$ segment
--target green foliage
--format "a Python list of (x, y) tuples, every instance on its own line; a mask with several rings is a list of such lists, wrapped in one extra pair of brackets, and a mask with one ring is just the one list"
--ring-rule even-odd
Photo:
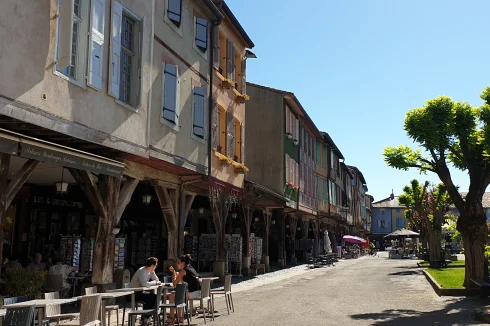
[(490, 245), (485, 245), (485, 251), (484, 256), (485, 254), (485, 258), (488, 262), (490, 259)]
[(14, 269), (9, 269), (4, 273), (5, 277), (5, 282), (3, 291), (7, 296), (12, 297), (23, 296), (27, 296), (31, 299), (37, 299), (41, 298), (42, 292), (46, 276), (46, 272), (44, 271), (31, 270), (16, 268), (12, 268)]
[(486, 189), (490, 181), (490, 88), (485, 88), (480, 96), (485, 103), (480, 107), (475, 108), (465, 102), (455, 102), (447, 96), (441, 96), (428, 101), (422, 108), (416, 108), (407, 112), (404, 122), (404, 129), (410, 138), (416, 142), (420, 149), (403, 145), (396, 147), (387, 147), (384, 151), (384, 160), (389, 166), (397, 169), (406, 170), (410, 168), (416, 168), (422, 173), (431, 171), (437, 174), (446, 187), (457, 209), (462, 211), (465, 203), (461, 197), (452, 181), (448, 166), (450, 164), (461, 170), (465, 170), (469, 172), (471, 184), (470, 189)]

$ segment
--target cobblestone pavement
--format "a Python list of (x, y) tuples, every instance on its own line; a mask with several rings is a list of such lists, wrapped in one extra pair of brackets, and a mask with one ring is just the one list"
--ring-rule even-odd
[[(223, 298), (217, 296), (215, 307), (215, 321), (208, 320), (209, 325), (231, 325), (235, 326), (248, 325), (395, 325), (399, 326), (446, 325), (481, 325), (473, 319), (474, 308), (490, 303), (478, 298), (441, 298), (436, 295), (418, 268), (415, 268), (415, 261), (405, 260), (393, 260), (382, 257), (364, 257), (359, 259), (342, 261), (334, 267), (307, 269), (304, 265), (259, 276), (253, 279), (241, 282), (233, 286), (233, 295), (236, 311), (228, 316)], [(200, 317), (193, 317), (192, 325), (204, 325), (204, 320)]]

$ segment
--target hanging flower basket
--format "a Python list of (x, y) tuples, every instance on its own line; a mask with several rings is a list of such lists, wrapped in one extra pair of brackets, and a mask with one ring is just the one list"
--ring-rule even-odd
[(293, 135), (292, 137), (292, 133), (288, 133), (290, 132), (286, 133), (286, 135), (288, 139), (292, 139)]
[(240, 174), (244, 174), (250, 170), (243, 164), (237, 162), (233, 162), (232, 165), (234, 166), (235, 170), (236, 173)]
[(230, 89), (234, 86), (234, 82), (231, 80), (226, 78), (222, 81), (221, 86), (222, 88), (226, 89)]
[(221, 164), (221, 165), (225, 166), (229, 166), (233, 161), (233, 160), (225, 155), (222, 154), (217, 151), (214, 152), (215, 155), (219, 160)]

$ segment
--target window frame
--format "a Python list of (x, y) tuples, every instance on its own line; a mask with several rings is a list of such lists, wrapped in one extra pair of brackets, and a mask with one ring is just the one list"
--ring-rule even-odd
[[(195, 16), (194, 15), (194, 19), (193, 30), (194, 30), (193, 35), (193, 45), (192, 45), (195, 51), (200, 54), (200, 56), (204, 58), (206, 60), (208, 60), (209, 47), (210, 43), (209, 41), (210, 39), (210, 22), (206, 19)], [(204, 51), (196, 44), (197, 36), (197, 24), (198, 26), (197, 20), (200, 19), (207, 21), (206, 32), (206, 50)]]
[[(180, 80), (179, 69), (178, 65), (162, 62), (162, 84), (161, 107), (160, 122), (173, 129), (179, 132), (179, 128), (180, 107)], [(166, 70), (166, 65), (172, 66), (176, 68), (176, 82), (175, 89), (176, 87), (175, 96), (175, 112), (174, 110), (175, 117), (175, 121), (171, 121), (164, 117), (165, 94)]]
[[(207, 109), (206, 100), (207, 92), (205, 87), (197, 86), (193, 86), (192, 89), (192, 119), (191, 138), (197, 141), (204, 143), (206, 143), (207, 139), (206, 135), (207, 127), (207, 115), (206, 113)], [(196, 96), (201, 96), (195, 92), (196, 88), (199, 88), (203, 90), (203, 111), (204, 119), (202, 129), (203, 129), (203, 133), (202, 137), (194, 132), (195, 123), (194, 119), (195, 115)]]
[[(79, 25), (78, 32), (77, 53), (76, 55), (75, 78), (64, 73), (63, 70), (71, 68), (71, 65), (59, 70), (58, 69), (58, 61), (60, 30), (60, 11), (61, 5), (59, 0), (58, 0), (56, 31), (55, 54), (55, 63), (53, 67), (53, 74), (78, 86), (84, 89), (87, 89), (86, 81), (88, 69), (88, 53), (89, 43), (88, 36), (90, 25), (89, 21), (90, 19), (90, 0), (80, 0), (79, 8), (80, 12), (80, 16), (78, 16), (72, 11), (73, 19), (73, 24), (77, 23)], [(72, 38), (73, 36), (73, 26), (72, 28)], [(70, 56), (74, 55), (72, 52)], [(73, 45), (73, 39), (72, 41), (72, 47)]]

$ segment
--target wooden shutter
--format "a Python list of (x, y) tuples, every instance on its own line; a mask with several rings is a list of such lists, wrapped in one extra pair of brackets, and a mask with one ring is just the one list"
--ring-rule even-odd
[(241, 125), (241, 163), (244, 164), (245, 164), (245, 125), (243, 122)]
[(162, 101), (163, 105), (162, 110), (162, 114), (163, 118), (169, 121), (176, 123), (178, 117), (177, 112), (178, 78), (177, 72), (177, 67), (173, 65), (167, 64), (163, 64), (162, 81), (163, 90), (162, 91)]
[(244, 94), (246, 94), (246, 58), (242, 58), (241, 66), (242, 72), (241, 70), (242, 86), (241, 93)]
[(217, 149), (218, 146), (220, 142), (219, 141), (219, 110), (216, 102), (215, 100), (213, 104), (212, 121), (212, 143), (213, 149)]
[(120, 67), (121, 45), (122, 16), (123, 8), (122, 3), (115, 1), (112, 3), (111, 20), (111, 30), (110, 51), (111, 59), (110, 57), (109, 78), (109, 87), (108, 94), (116, 98), (119, 98), (120, 86)]
[(233, 80), (232, 73), (232, 57), (234, 57), (233, 44), (234, 43), (230, 40), (227, 40), (227, 53), (226, 57), (227, 65), (227, 71), (226, 71), (228, 79)]
[(230, 109), (227, 112), (227, 149), (226, 147), (228, 157), (233, 158), (235, 154), (235, 139), (234, 135), (235, 133), (235, 129), (234, 122), (235, 124), (233, 113)]
[(200, 48), (205, 51), (207, 48), (207, 39), (208, 31), (207, 33), (208, 24), (207, 20), (200, 18), (196, 17), (196, 21), (195, 32), (196, 33), (195, 38), (196, 45)]
[(289, 181), (289, 157), (286, 153), (285, 158), (285, 169), (286, 183), (290, 182)]
[(57, 64), (59, 70), (70, 66), (71, 62), (72, 45), (73, 27), (74, 0), (63, 0), (60, 7), (59, 12), (59, 20), (60, 20), (58, 32), (59, 36)]
[(219, 29), (217, 26), (213, 26), (212, 29), (212, 35), (214, 44), (213, 47), (213, 63), (216, 68), (219, 68), (220, 64), (220, 48), (219, 33)]
[(236, 85), (237, 79), (236, 62), (235, 52), (236, 52), (232, 41), (231, 44), (231, 66), (232, 71), (231, 72), (232, 80)]
[(182, 0), (168, 0), (168, 8), (167, 10), (168, 18), (172, 21), (178, 26), (180, 26), (181, 20)]
[(104, 57), (104, 49), (105, 45), (104, 42), (105, 20), (105, 4), (106, 0), (92, 0), (91, 5), (90, 27), (89, 38), (89, 67), (87, 84), (92, 87), (98, 89), (102, 89), (102, 77)]
[(194, 103), (193, 126), (193, 133), (199, 137), (204, 138), (205, 114), (205, 89), (202, 87), (194, 87)]

